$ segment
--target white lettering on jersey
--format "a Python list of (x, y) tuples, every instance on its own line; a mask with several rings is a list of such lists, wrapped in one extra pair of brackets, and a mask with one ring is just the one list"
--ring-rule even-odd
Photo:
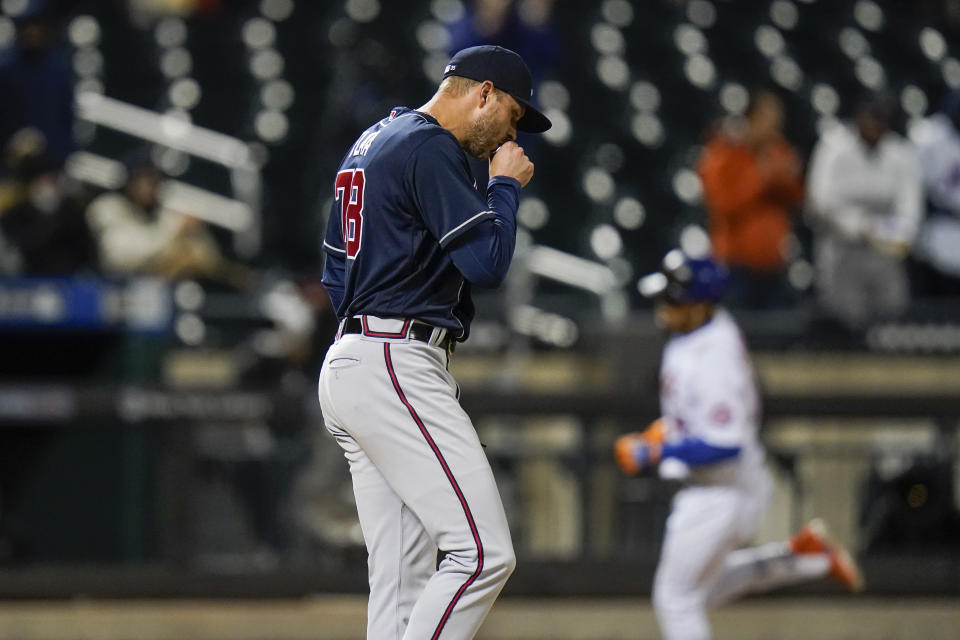
[(375, 138), (379, 135), (380, 130), (370, 131), (363, 133), (355, 144), (351, 152), (350, 156), (365, 156), (369, 150), (370, 147)]

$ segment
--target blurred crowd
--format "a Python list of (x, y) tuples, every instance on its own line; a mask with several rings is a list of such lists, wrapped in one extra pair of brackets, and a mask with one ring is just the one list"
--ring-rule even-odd
[(241, 290), (252, 282), (247, 268), (226, 259), (206, 225), (186, 211), (174, 211), (164, 206), (161, 196), (164, 177), (152, 160), (149, 147), (132, 149), (123, 160), (123, 185), (119, 190), (102, 194), (71, 178), (64, 167), (74, 149), (74, 104), (73, 79), (58, 29), (61, 18), (50, 4), (36, 3), (15, 17), (16, 35), (13, 45), (0, 53), (0, 119), (0, 245), (4, 248), (0, 271), (4, 275), (52, 275), (101, 273), (112, 276), (153, 275), (173, 279), (194, 278), (221, 282)]
[[(960, 93), (951, 93), (936, 112), (905, 127), (895, 96), (880, 91), (861, 95), (846, 120), (826, 127), (808, 159), (784, 136), (785, 102), (772, 87), (754, 89), (744, 112), (710, 124), (697, 166), (703, 188), (703, 205), (714, 255), (729, 266), (732, 274), (731, 306), (747, 309), (791, 308), (804, 294), (794, 281), (804, 276), (787, 271), (808, 253), (817, 309), (843, 326), (858, 331), (878, 320), (896, 318), (908, 312), (915, 297), (960, 295), (960, 106)], [(16, 37), (0, 56), (0, 147), (0, 273), (5, 275), (58, 274), (154, 275), (175, 280), (194, 278), (243, 292), (255, 282), (254, 270), (231, 257), (210, 227), (187, 211), (174, 211), (163, 203), (164, 176), (153, 161), (157, 149), (135, 148), (121, 159), (125, 173), (122, 188), (104, 193), (72, 179), (65, 168), (77, 146), (74, 137), (73, 76), (60, 32), (64, 16), (55, 3), (33, 1), (14, 18)], [(554, 0), (476, 0), (466, 5), (462, 16), (446, 24), (448, 53), (482, 42), (500, 44), (522, 53), (538, 79), (554, 77), (568, 55), (566, 42), (553, 21)], [(391, 91), (390, 77), (402, 78), (390, 56), (360, 56), (331, 62), (335, 73), (344, 75), (338, 94), (324, 105), (323, 118), (335, 124), (317, 144), (331, 152), (307, 170), (323, 185), (322, 172), (335, 160), (344, 140), (374, 116), (369, 107)], [(316, 187), (318, 205), (325, 200), (322, 187)], [(481, 180), (486, 167), (473, 167)], [(362, 66), (378, 59), (375, 70)]]
[(825, 127), (806, 165), (783, 134), (784, 104), (769, 88), (754, 91), (742, 117), (727, 119), (710, 132), (699, 163), (713, 252), (730, 267), (732, 284), (730, 305), (762, 310), (786, 305), (792, 288), (787, 283), (786, 266), (800, 249), (794, 229), (803, 226), (811, 231), (815, 289), (823, 313), (850, 329), (862, 329), (875, 320), (896, 318), (908, 311), (912, 293), (928, 296), (960, 294), (960, 260), (955, 248), (960, 220), (960, 92), (949, 93), (940, 111), (911, 125), (908, 132), (896, 130), (900, 119), (896, 100), (889, 92), (868, 92), (859, 97), (848, 120)]
[(782, 100), (769, 88), (754, 91), (742, 117), (729, 118), (710, 130), (699, 163), (713, 253), (730, 267), (732, 279), (731, 305), (755, 310), (787, 306), (793, 288), (788, 285), (787, 265), (802, 249), (794, 231), (802, 227), (811, 233), (816, 297), (824, 314), (851, 329), (862, 329), (877, 320), (901, 317), (909, 308), (912, 295), (933, 296), (960, 294), (960, 259), (955, 249), (960, 219), (960, 92), (950, 92), (939, 111), (909, 126), (907, 131), (897, 130), (901, 119), (895, 97), (882, 91), (864, 93), (856, 102), (849, 119), (825, 126), (806, 165), (782, 132), (785, 115)]

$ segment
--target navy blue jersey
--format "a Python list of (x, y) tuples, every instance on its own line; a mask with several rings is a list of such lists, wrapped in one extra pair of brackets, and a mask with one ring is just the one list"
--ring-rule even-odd
[[(356, 141), (343, 160), (334, 182), (334, 200), (323, 244), (327, 256), (322, 281), (330, 293), (339, 318), (365, 314), (387, 317), (412, 317), (450, 330), (463, 341), (467, 335), (474, 312), (469, 283), (451, 259), (449, 245), (472, 229), (498, 215), (493, 208), (477, 190), (466, 157), (456, 138), (427, 114), (401, 107), (365, 131)], [(513, 192), (519, 192), (519, 184), (514, 179), (494, 179), (507, 184)], [(511, 216), (515, 214), (517, 194), (513, 196)]]

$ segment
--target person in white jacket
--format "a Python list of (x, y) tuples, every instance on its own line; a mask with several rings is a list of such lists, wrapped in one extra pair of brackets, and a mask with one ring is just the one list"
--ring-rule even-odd
[(105, 193), (93, 200), (87, 208), (86, 215), (89, 226), (96, 238), (101, 268), (110, 276), (152, 275), (175, 280), (185, 278), (200, 278), (223, 282), (242, 289), (250, 282), (249, 269), (223, 257), (213, 236), (199, 219), (164, 207), (161, 200), (162, 175), (152, 163), (140, 155), (134, 155), (127, 162), (127, 180), (122, 191)]
[(815, 238), (816, 287), (823, 310), (852, 329), (862, 329), (877, 319), (896, 317), (906, 310), (910, 301), (910, 287), (904, 259), (914, 243), (923, 214), (923, 195), (919, 162), (913, 146), (890, 128), (896, 112), (893, 100), (882, 94), (873, 94), (858, 103), (852, 123), (836, 125), (823, 133), (812, 154), (807, 187), (807, 213)]
[(922, 224), (913, 255), (932, 269), (923, 271), (924, 288), (931, 294), (960, 294), (960, 183), (960, 90), (956, 90), (947, 95), (941, 110), (911, 126), (908, 135), (917, 148), (929, 208), (927, 219)]

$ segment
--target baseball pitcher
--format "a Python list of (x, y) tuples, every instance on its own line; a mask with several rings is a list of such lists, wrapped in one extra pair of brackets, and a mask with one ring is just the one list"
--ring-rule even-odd
[[(513, 570), (515, 561), (509, 529), (493, 474), (471, 422), (458, 402), (459, 388), (447, 368), (456, 343), (467, 339), (474, 311), (470, 286), (495, 287), (504, 279), (514, 252), (519, 191), (532, 178), (534, 166), (514, 141), (518, 131), (543, 132), (552, 125), (531, 103), (531, 73), (518, 54), (497, 46), (479, 46), (461, 50), (449, 61), (436, 94), (418, 110), (399, 106), (360, 135), (343, 159), (333, 185), (335, 200), (323, 245), (326, 254), (323, 281), (341, 322), (335, 343), (328, 351), (319, 377), (319, 397), (326, 427), (344, 450), (352, 477), (359, 518), (368, 552), (369, 584), (367, 639), (472, 639)], [(489, 162), (490, 179), (483, 197), (470, 174), (466, 153)]]

